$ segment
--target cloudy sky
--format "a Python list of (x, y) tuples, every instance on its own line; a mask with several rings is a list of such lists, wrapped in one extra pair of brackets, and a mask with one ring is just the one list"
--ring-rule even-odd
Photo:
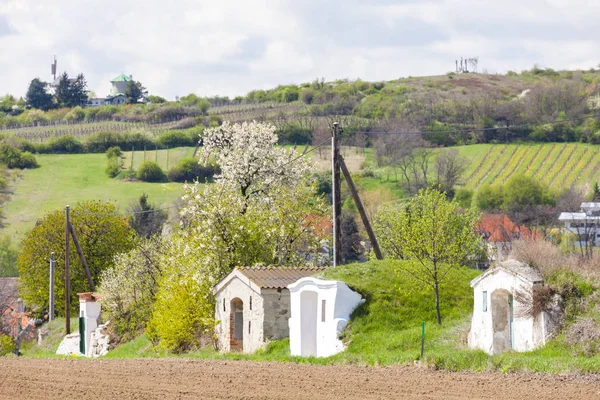
[(109, 93), (110, 79), (123, 72), (142, 82), (151, 92), (169, 98), (194, 92), (200, 95), (242, 95), (253, 89), (310, 81), (322, 77), (329, 80), (340, 78), (372, 80), (390, 80), (404, 76), (439, 75), (454, 69), (454, 59), (479, 56), (479, 69), (492, 73), (530, 68), (535, 64), (556, 69), (595, 68), (600, 62), (600, 40), (597, 33), (600, 16), (600, 1), (594, 0), (322, 0), (212, 0), (0, 0), (0, 94), (24, 95), (33, 77), (50, 80), (50, 64), (53, 53), (58, 56), (58, 69), (73, 75), (83, 72), (91, 89), (102, 95)]

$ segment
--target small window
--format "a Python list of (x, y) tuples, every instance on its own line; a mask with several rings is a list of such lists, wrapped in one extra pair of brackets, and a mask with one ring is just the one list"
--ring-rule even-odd
[(249, 310), (252, 310), (252, 296), (250, 296), (249, 301)]
[(223, 300), (223, 311), (226, 311), (226, 302), (224, 297)]
[(250, 335), (251, 331), (251, 321), (248, 321), (248, 332)]
[(326, 300), (322, 300), (321, 320), (323, 322), (325, 322), (326, 318)]
[(487, 291), (483, 291), (483, 297), (482, 308), (484, 312), (487, 312)]

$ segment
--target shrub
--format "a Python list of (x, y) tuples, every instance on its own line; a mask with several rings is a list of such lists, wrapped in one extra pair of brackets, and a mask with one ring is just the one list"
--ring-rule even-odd
[(105, 152), (110, 148), (116, 146), (128, 150), (132, 148), (138, 149), (142, 149), (145, 147), (154, 147), (155, 143), (143, 132), (123, 132), (125, 133), (107, 132), (98, 132), (89, 136), (86, 142), (87, 151), (91, 153), (98, 153)]
[(84, 148), (83, 144), (72, 135), (66, 135), (58, 137), (52, 140), (48, 143), (46, 151), (53, 154), (75, 154), (84, 152)]
[(28, 169), (40, 167), (39, 166), (35, 157), (32, 153), (28, 152), (22, 152), (20, 158), (20, 160), (18, 168), (23, 169)]
[(8, 354), (13, 353), (16, 351), (16, 346), (12, 338), (11, 337), (0, 332), (0, 356), (4, 356)]
[(157, 163), (150, 161), (144, 161), (142, 165), (139, 168), (136, 174), (136, 178), (142, 181), (149, 182), (163, 182), (167, 180), (166, 175)]
[(9, 168), (18, 168), (22, 169), (29, 168), (35, 168), (39, 166), (35, 158), (32, 153), (26, 152), (22, 152), (18, 149), (6, 143), (0, 144), (0, 163), (4, 164)]
[(65, 115), (64, 119), (68, 122), (79, 122), (83, 121), (86, 115), (85, 111), (80, 107), (78, 106), (73, 108), (70, 112)]
[(169, 180), (176, 182), (191, 182), (197, 179), (201, 182), (212, 179), (214, 175), (218, 170), (219, 168), (211, 165), (207, 166), (203, 166), (198, 163), (198, 161), (191, 158), (182, 158), (168, 173)]
[(106, 154), (107, 158), (120, 157), (122, 156), (122, 152), (120, 147), (118, 146), (113, 146), (106, 151)]
[(195, 146), (195, 142), (190, 135), (186, 132), (179, 130), (172, 130), (164, 133), (159, 137), (158, 142), (163, 146), (173, 148), (171, 147), (190, 146)]

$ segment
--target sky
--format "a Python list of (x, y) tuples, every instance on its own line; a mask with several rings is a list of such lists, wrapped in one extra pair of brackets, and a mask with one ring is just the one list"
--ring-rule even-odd
[(58, 69), (71, 75), (84, 74), (90, 87), (99, 97), (109, 93), (111, 79), (122, 73), (133, 76), (153, 94), (172, 99), (192, 92), (202, 96), (226, 95), (232, 97), (257, 89), (269, 89), (281, 84), (309, 82), (319, 77), (329, 81), (337, 79), (390, 80), (408, 76), (441, 75), (455, 69), (455, 60), (464, 57), (479, 57), (479, 72), (502, 73), (532, 68), (534, 64), (555, 69), (587, 69), (600, 64), (600, 41), (597, 34), (597, 22), (600, 18), (600, 1), (594, 0), (327, 0), (212, 0), (0, 0), (0, 92), (23, 96), (32, 78), (51, 81), (50, 66), (53, 54), (58, 57)]

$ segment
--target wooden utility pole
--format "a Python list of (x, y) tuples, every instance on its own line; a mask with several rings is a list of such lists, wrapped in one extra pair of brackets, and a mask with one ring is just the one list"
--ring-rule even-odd
[(332, 192), (333, 214), (333, 267), (338, 266), (341, 259), (341, 199), (340, 164), (339, 130), (338, 121), (333, 123), (332, 148)]
[(70, 273), (69, 269), (70, 257), (69, 241), (70, 229), (70, 207), (68, 204), (66, 207), (66, 221), (65, 262), (65, 326), (67, 335), (71, 333), (70, 324)]
[(69, 222), (69, 228), (81, 262), (84, 268), (90, 289), (92, 292), (95, 291), (95, 286), (91, 274), (84, 256), (74, 229), (73, 225)]
[(340, 164), (341, 168), (358, 211), (361, 217), (364, 226), (366, 230), (370, 241), (377, 259), (382, 261), (383, 257), (374, 233), (371, 226), (361, 201), (348, 169), (342, 156), (340, 154)]
[(54, 283), (55, 261), (55, 254), (56, 253), (52, 252), (50, 258), (50, 263), (49, 286), (49, 311), (48, 313), (50, 322), (54, 319)]

